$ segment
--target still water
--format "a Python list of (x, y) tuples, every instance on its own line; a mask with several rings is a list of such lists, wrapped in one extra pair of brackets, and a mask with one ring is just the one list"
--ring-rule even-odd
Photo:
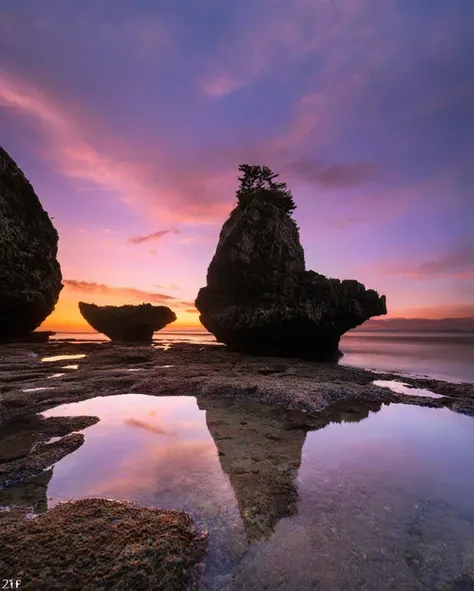
[(447, 410), (401, 405), (346, 406), (328, 419), (309, 426), (305, 418), (263, 405), (234, 400), (221, 401), (189, 397), (155, 397), (135, 394), (92, 399), (47, 410), (45, 416), (98, 415), (101, 422), (85, 430), (85, 445), (57, 463), (37, 491), (37, 507), (52, 507), (61, 500), (93, 496), (130, 500), (149, 506), (191, 510), (199, 526), (210, 531), (210, 549), (203, 580), (205, 589), (230, 591), (259, 590), (369, 590), (474, 589), (474, 419)]
[(404, 373), (412, 375), (426, 375), (437, 379), (449, 381), (461, 381), (474, 383), (474, 333), (424, 332), (386, 332), (350, 331), (342, 337), (340, 347), (344, 354), (341, 360), (341, 364), (361, 367), (371, 369)]

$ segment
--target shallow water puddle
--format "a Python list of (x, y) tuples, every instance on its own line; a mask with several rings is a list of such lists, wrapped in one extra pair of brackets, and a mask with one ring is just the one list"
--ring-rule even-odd
[(88, 496), (128, 499), (148, 506), (188, 509), (210, 533), (210, 549), (203, 580), (206, 589), (233, 591), (272, 589), (399, 589), (450, 588), (474, 571), (474, 419), (447, 410), (401, 405), (352, 405), (351, 412), (331, 413), (332, 424), (321, 419), (318, 430), (310, 431), (306, 420), (263, 405), (252, 404), (239, 400), (217, 401), (204, 398), (127, 395), (92, 399), (58, 407), (43, 414), (47, 416), (97, 415), (102, 421), (85, 430), (85, 445), (56, 464), (41, 487), (31, 488), (51, 506), (64, 499)]
[(44, 357), (40, 360), (43, 362), (51, 362), (67, 360), (74, 359), (81, 359), (86, 357), (86, 355), (84, 354), (76, 354), (74, 355), (61, 355), (46, 357)]
[(70, 365), (62, 366), (61, 369), (69, 369), (76, 370), (80, 367), (79, 366), (78, 364), (74, 364)]
[(37, 392), (41, 391), (52, 390), (56, 388), (52, 386), (48, 387), (37, 387), (24, 389), (21, 391), (27, 393), (32, 392)]
[(64, 373), (55, 373), (49, 376), (47, 376), (48, 378), (49, 379), (61, 377), (66, 374)]
[(388, 388), (397, 393), (402, 394), (421, 397), (438, 398), (444, 398), (445, 396), (432, 392), (426, 389), (412, 387), (405, 383), (396, 381), (388, 380), (377, 380), (373, 382), (376, 386)]

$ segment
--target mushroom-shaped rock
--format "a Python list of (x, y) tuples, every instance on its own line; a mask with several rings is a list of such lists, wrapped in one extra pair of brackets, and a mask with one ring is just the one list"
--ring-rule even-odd
[(13, 160), (4, 149), (0, 147), (0, 340), (6, 340), (20, 338), (35, 330), (53, 311), (62, 287), (62, 278), (60, 266), (57, 260), (58, 235), (48, 215), (43, 208), (32, 186)]
[(300, 243), (298, 227), (290, 215), (296, 206), (285, 184), (276, 182), (276, 175), (266, 167), (244, 165), (239, 168), (243, 174), (237, 195), (238, 203), (223, 226), (216, 251), (207, 271), (207, 286), (200, 289), (195, 304), (200, 314), (200, 321), (218, 340), (234, 350), (254, 354), (294, 356), (325, 360), (337, 359), (339, 355), (338, 345), (342, 334), (360, 325), (371, 317), (386, 314), (385, 297), (354, 280), (339, 281), (305, 269), (304, 253)]
[(108, 336), (112, 341), (127, 342), (151, 342), (154, 332), (158, 331), (176, 320), (176, 315), (171, 309), (165, 306), (154, 306), (150, 304), (115, 306), (98, 306), (94, 304), (79, 302), (79, 309), (82, 316), (95, 330)]

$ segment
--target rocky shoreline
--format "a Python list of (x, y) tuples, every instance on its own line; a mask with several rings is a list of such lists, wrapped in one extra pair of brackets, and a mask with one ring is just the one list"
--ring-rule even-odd
[[(398, 374), (376, 372), (334, 364), (273, 357), (249, 356), (229, 351), (223, 346), (179, 343), (169, 348), (165, 345), (141, 346), (128, 346), (106, 343), (56, 341), (43, 344), (19, 344), (3, 346), (0, 362), (0, 427), (13, 419), (41, 412), (58, 405), (99, 396), (134, 393), (159, 396), (186, 395), (244, 397), (316, 416), (331, 405), (351, 401), (384, 402), (412, 404), (433, 407), (445, 407), (474, 416), (474, 383), (453, 383), (426, 378), (402, 377)], [(398, 381), (415, 388), (423, 388), (443, 397), (437, 398), (400, 394), (374, 384), (374, 380)]]
[[(52, 341), (48, 343), (19, 343), (3, 346), (0, 361), (0, 505), (10, 509), (0, 511), (0, 522), (3, 526), (6, 553), (0, 562), (6, 571), (16, 573), (22, 564), (29, 578), (24, 588), (55, 589), (53, 577), (72, 576), (79, 586), (100, 589), (107, 581), (125, 589), (137, 565), (142, 580), (157, 589), (183, 589), (198, 585), (200, 566), (206, 551), (207, 537), (194, 529), (192, 517), (180, 511), (153, 510), (115, 502), (95, 499), (64, 503), (47, 512), (46, 490), (56, 462), (82, 445), (88, 429), (100, 419), (88, 416), (43, 418), (40, 413), (59, 405), (101, 396), (124, 394), (144, 394), (158, 396), (196, 395), (199, 407), (207, 409), (207, 422), (234, 485), (249, 491), (256, 490), (247, 465), (254, 449), (269, 449), (281, 456), (289, 453), (288, 466), (295, 468), (290, 460), (293, 456), (287, 448), (285, 434), (321, 428), (333, 421), (359, 420), (371, 410), (378, 411), (382, 404), (401, 403), (449, 409), (474, 416), (474, 385), (407, 377), (326, 363), (271, 357), (251, 357), (229, 351), (224, 346), (181, 343), (171, 345), (130, 346), (104, 342)], [(250, 539), (258, 539), (272, 530), (275, 521), (292, 513), (293, 485), (286, 472), (266, 474), (264, 461), (257, 477), (268, 485), (242, 497), (241, 502), (247, 513), (246, 530)], [(68, 535), (77, 536), (79, 552), (86, 551), (94, 562), (86, 580), (77, 568), (79, 553), (59, 550)], [(374, 380), (391, 380), (438, 394), (439, 398), (400, 394), (374, 384)], [(221, 430), (228, 427), (242, 441), (237, 458), (235, 448), (214, 433), (216, 423)], [(285, 503), (267, 503), (274, 490), (285, 491)], [(275, 507), (262, 522), (260, 511), (253, 515), (254, 508), (262, 505)], [(105, 550), (112, 539), (120, 550), (116, 557)], [(95, 539), (93, 523), (104, 532), (99, 545)], [(246, 412), (245, 421), (230, 421), (235, 413), (238, 419)], [(25, 519), (30, 513), (41, 514), (36, 519)], [(134, 527), (131, 535), (124, 533), (133, 522)], [(177, 568), (167, 568), (170, 559)], [(58, 551), (60, 560), (51, 564)]]

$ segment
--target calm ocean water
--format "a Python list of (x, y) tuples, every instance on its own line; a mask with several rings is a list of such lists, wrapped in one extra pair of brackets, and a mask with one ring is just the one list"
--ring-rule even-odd
[[(474, 333), (412, 332), (353, 331), (346, 334), (341, 340), (341, 349), (344, 354), (340, 362), (341, 364), (383, 371), (389, 371), (413, 375), (421, 375), (449, 381), (465, 381), (474, 383)], [(214, 336), (204, 331), (164, 331), (156, 335), (155, 340), (170, 343), (176, 342), (215, 343)], [(104, 336), (96, 333), (57, 333), (53, 339), (71, 339), (95, 341), (107, 340)]]

